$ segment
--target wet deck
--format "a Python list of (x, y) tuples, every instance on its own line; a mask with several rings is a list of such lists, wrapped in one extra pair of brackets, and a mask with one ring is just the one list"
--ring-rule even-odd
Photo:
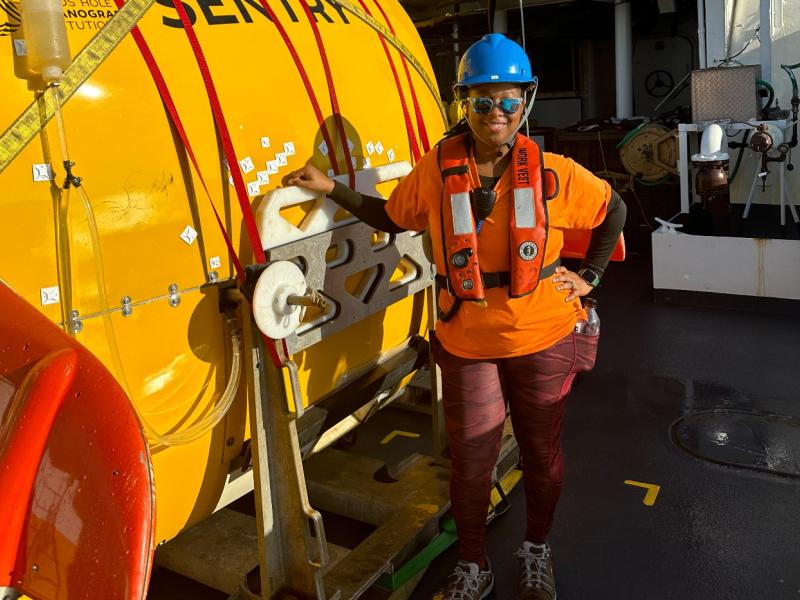
[[(566, 480), (551, 539), (556, 563), (559, 599), (563, 600), (689, 600), (763, 598), (778, 600), (800, 598), (800, 476), (800, 402), (797, 351), (800, 347), (800, 318), (660, 304), (652, 301), (649, 255), (634, 255), (623, 265), (613, 266), (598, 293), (602, 323), (601, 349), (596, 370), (581, 377), (571, 396), (565, 426)], [(381, 456), (390, 463), (413, 451), (430, 452), (430, 439), (396, 436), (390, 444), (380, 444), (393, 430), (422, 431), (426, 417), (390, 408), (377, 415), (359, 435), (350, 452)], [(490, 526), (489, 549), (497, 579), (496, 599), (513, 599), (517, 572), (513, 555), (524, 530), (524, 497), (520, 486), (510, 495), (511, 509)], [(156, 572), (153, 598), (222, 598), (226, 595), (202, 589), (162, 572)], [(411, 599), (427, 600), (457, 561), (454, 546), (434, 561)], [(625, 481), (660, 486), (652, 507), (643, 503), (647, 490)], [(334, 522), (330, 523), (329, 539), (338, 537)]]
[[(776, 600), (800, 598), (800, 483), (798, 361), (800, 318), (653, 304), (648, 256), (632, 256), (624, 266), (612, 266), (598, 294), (603, 335), (597, 368), (583, 377), (571, 396), (564, 432), (567, 476), (551, 539), (556, 563), (559, 600), (639, 599), (668, 600), (768, 598)], [(512, 599), (517, 569), (512, 554), (524, 529), (524, 496), (519, 488), (511, 495), (512, 510), (493, 524), (489, 536), (499, 600)], [(435, 562), (412, 599), (427, 599), (457, 559), (452, 550)], [(689, 432), (684, 417), (714, 411), (715, 419), (700, 419), (702, 439), (686, 435), (677, 439), (686, 447), (697, 441), (692, 455), (676, 444), (676, 434)], [(653, 507), (643, 504), (646, 490), (624, 484), (627, 479), (661, 486)], [(741, 463), (756, 470), (722, 466), (720, 462)], [(776, 420), (761, 413), (785, 416)]]

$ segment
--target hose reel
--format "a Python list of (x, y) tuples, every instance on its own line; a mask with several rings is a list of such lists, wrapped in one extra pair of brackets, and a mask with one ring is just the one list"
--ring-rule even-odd
[(678, 151), (678, 135), (677, 130), (670, 129), (662, 125), (650, 123), (639, 127), (635, 129), (622, 139), (618, 146), (621, 161), (626, 171), (639, 180), (648, 183), (659, 183), (666, 179), (670, 174), (677, 175)]

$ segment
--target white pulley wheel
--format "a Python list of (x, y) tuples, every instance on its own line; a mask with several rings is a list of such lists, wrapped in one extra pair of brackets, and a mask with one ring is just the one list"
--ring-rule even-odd
[(303, 307), (288, 304), (287, 300), (290, 295), (304, 295), (307, 291), (307, 285), (302, 271), (294, 263), (287, 261), (278, 261), (268, 266), (259, 277), (255, 287), (253, 298), (253, 313), (256, 324), (260, 331), (272, 339), (282, 339), (292, 334), (299, 326), (303, 313)]

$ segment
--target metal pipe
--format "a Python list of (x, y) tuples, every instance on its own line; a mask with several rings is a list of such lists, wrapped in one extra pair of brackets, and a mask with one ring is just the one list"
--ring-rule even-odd
[(730, 22), (728, 27), (723, 56), (731, 55), (730, 46), (733, 40), (737, 22), (739, 22), (738, 17), (739, 0), (733, 0), (730, 12)]
[(703, 69), (707, 68), (706, 30), (705, 19), (705, 0), (697, 0), (698, 36), (698, 48), (699, 68)]
[(632, 44), (631, 9), (630, 2), (618, 2), (615, 7), (615, 41), (616, 79), (616, 96), (617, 118), (627, 118), (633, 115), (633, 101)]
[(507, 17), (507, 10), (495, 7), (493, 15), (492, 32), (496, 33), (500, 33), (504, 34), (508, 32)]
[(324, 308), (327, 306), (327, 302), (324, 296), (316, 291), (311, 291), (310, 293), (303, 295), (291, 294), (287, 296), (286, 303), (293, 306), (315, 306), (320, 308)]
[(760, 30), (759, 34), (760, 46), (760, 58), (762, 74), (762, 79), (768, 81), (772, 81), (772, 49), (771, 0), (760, 0)]

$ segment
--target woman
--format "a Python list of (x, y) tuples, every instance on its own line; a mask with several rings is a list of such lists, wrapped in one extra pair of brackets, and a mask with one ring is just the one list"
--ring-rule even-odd
[[(594, 367), (598, 338), (575, 334), (575, 323), (585, 316), (579, 297), (589, 294), (599, 282), (625, 223), (625, 205), (609, 185), (566, 157), (540, 152), (536, 143), (519, 133), (528, 96), (534, 96), (537, 84), (526, 53), (519, 45), (499, 34), (489, 34), (474, 44), (462, 56), (456, 92), (463, 100), (467, 118), (453, 130), (464, 132), (447, 137), (422, 159), (386, 200), (357, 194), (309, 165), (289, 175), (286, 183), (325, 193), (370, 225), (388, 232), (429, 230), (438, 272), (440, 316), (432, 342), (433, 355), (442, 372), (444, 409), (452, 466), (450, 494), (459, 536), (459, 562), (445, 588), (434, 597), (443, 600), (475, 600), (489, 596), (495, 584), (485, 549), (487, 507), (508, 403), (522, 458), (527, 507), (527, 531), (517, 554), (520, 560), (519, 596), (527, 600), (554, 600), (556, 593), (548, 535), (562, 484), (563, 464), (560, 442), (560, 426), (566, 398), (576, 373)], [(574, 273), (559, 265), (564, 229), (594, 229), (582, 269)]]

